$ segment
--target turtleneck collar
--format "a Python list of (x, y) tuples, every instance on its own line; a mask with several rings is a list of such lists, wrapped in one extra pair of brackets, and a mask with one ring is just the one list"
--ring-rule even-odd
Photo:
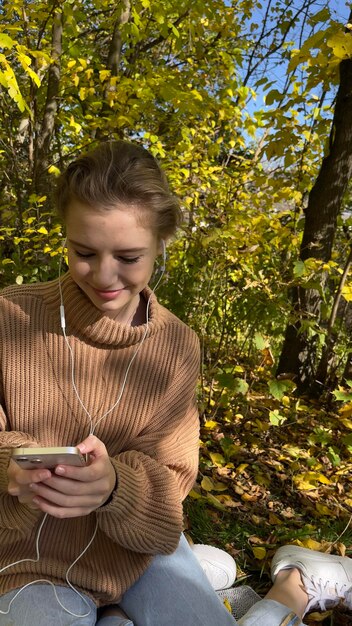
[[(65, 311), (66, 329), (67, 334), (73, 334), (84, 340), (100, 344), (126, 346), (138, 344), (145, 334), (146, 324), (135, 326), (125, 325), (103, 314), (94, 306), (86, 295), (76, 284), (68, 271), (60, 280)], [(146, 287), (140, 294), (147, 302), (150, 296), (149, 313), (148, 336), (154, 335), (156, 331), (165, 325), (168, 312), (157, 301), (156, 297), (150, 288)], [(42, 284), (42, 287), (47, 287), (42, 294), (47, 305), (59, 320), (59, 280), (57, 279), (49, 283)]]

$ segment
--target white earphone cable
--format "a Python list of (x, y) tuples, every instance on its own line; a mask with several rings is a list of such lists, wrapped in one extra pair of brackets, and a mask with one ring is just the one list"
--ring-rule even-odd
[[(97, 532), (98, 524), (96, 521), (94, 532), (88, 544), (80, 554), (70, 566), (66, 572), (66, 581), (70, 588), (79, 596), (89, 609), (88, 613), (82, 614), (76, 614), (72, 612), (63, 605), (58, 597), (55, 585), (50, 580), (44, 579), (37, 579), (28, 583), (19, 589), (15, 595), (12, 598), (6, 611), (0, 610), (0, 614), (5, 615), (9, 614), (12, 604), (22, 591), (32, 585), (39, 583), (46, 583), (52, 586), (57, 602), (66, 612), (75, 617), (80, 618), (87, 617), (91, 612), (89, 605), (83, 595), (78, 592), (69, 580), (68, 577), (69, 573), (72, 568), (85, 553), (93, 542)], [(37, 563), (40, 559), (39, 543), (42, 530), (45, 522), (49, 514), (45, 514), (38, 530), (36, 538), (36, 558), (33, 559), (29, 558), (23, 559), (10, 564), (0, 569), (0, 574), (9, 568), (24, 562), (30, 562)]]

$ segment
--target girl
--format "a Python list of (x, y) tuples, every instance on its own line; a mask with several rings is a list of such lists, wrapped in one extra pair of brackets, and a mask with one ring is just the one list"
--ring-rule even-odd
[[(0, 625), (24, 626), (118, 624), (134, 624), (138, 626), (228, 626), (236, 622), (219, 600), (182, 535), (182, 502), (195, 480), (198, 462), (198, 422), (195, 393), (199, 364), (199, 345), (195, 333), (159, 304), (148, 284), (158, 255), (165, 261), (165, 246), (179, 222), (179, 207), (156, 160), (142, 147), (125, 142), (106, 143), (72, 163), (58, 181), (57, 203), (66, 227), (69, 273), (49, 283), (4, 288), (0, 300), (1, 381), (0, 385)], [(81, 467), (59, 464), (53, 469), (22, 469), (11, 457), (13, 447), (74, 446), (89, 460)], [(278, 625), (291, 611), (280, 603), (278, 617), (274, 617), (273, 602), (270, 621), (265, 622), (262, 610), (261, 624)], [(120, 604), (121, 609), (105, 609), (97, 615), (97, 608)], [(303, 601), (292, 609), (302, 614)]]

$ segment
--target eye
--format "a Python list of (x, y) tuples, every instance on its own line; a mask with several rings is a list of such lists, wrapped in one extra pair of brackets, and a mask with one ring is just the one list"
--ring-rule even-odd
[(81, 258), (89, 258), (95, 255), (92, 253), (84, 253), (80, 252), (77, 250), (74, 251), (76, 255), (77, 256)]
[(121, 257), (120, 255), (119, 260), (120, 260), (124, 263), (129, 264), (137, 263), (139, 261), (141, 257)]

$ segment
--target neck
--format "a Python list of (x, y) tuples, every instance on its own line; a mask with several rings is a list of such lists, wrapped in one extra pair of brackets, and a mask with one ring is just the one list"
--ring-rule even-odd
[(133, 300), (127, 304), (117, 313), (108, 314), (108, 318), (109, 317), (122, 324), (127, 326), (134, 325), (133, 323), (135, 318), (136, 317), (140, 307), (141, 300), (140, 294), (137, 294)]

